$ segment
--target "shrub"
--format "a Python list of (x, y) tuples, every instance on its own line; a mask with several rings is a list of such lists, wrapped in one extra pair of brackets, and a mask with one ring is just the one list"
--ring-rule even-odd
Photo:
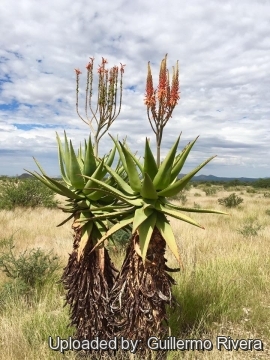
[(269, 198), (270, 198), (270, 192), (265, 192), (264, 195), (264, 197)]
[(214, 187), (208, 187), (210, 188), (205, 188), (203, 191), (205, 192), (206, 196), (215, 195), (217, 191)]
[(200, 209), (201, 207), (201, 205), (195, 202), (194, 203), (194, 208), (196, 209)]
[(248, 193), (256, 193), (256, 190), (252, 188), (249, 188), (245, 191)]
[(201, 197), (201, 194), (199, 193), (195, 193), (194, 196), (197, 197)]
[(30, 179), (20, 181), (16, 180), (9, 180), (4, 183), (0, 185), (0, 209), (4, 209), (11, 210), (17, 206), (26, 207), (33, 207), (42, 206), (51, 208), (57, 206), (57, 201), (54, 200), (54, 192), (48, 188), (39, 181)]
[(266, 215), (270, 215), (270, 209), (268, 209), (265, 211)]
[(263, 229), (263, 226), (259, 224), (252, 218), (248, 218), (246, 221), (245, 225), (242, 228), (237, 230), (237, 231), (245, 237), (247, 238), (255, 236), (257, 236), (259, 230)]
[[(10, 279), (14, 280), (21, 292), (28, 293), (35, 289), (41, 289), (45, 284), (47, 282), (52, 279), (55, 274), (60, 268), (59, 257), (52, 254), (52, 252), (47, 252), (47, 253), (40, 249), (31, 249), (30, 251), (26, 250), (15, 257), (14, 250), (15, 247), (13, 237), (10, 238), (0, 241), (0, 268), (6, 275)], [(7, 286), (12, 288), (10, 282)]]
[(227, 197), (219, 199), (218, 200), (218, 201), (220, 204), (230, 208), (238, 206), (239, 204), (243, 202), (243, 199), (235, 194), (236, 193), (233, 193)]
[(125, 231), (120, 229), (115, 233), (112, 236), (114, 243), (115, 241), (116, 248), (119, 248), (120, 250), (120, 252), (124, 252), (129, 241), (131, 236), (131, 231)]

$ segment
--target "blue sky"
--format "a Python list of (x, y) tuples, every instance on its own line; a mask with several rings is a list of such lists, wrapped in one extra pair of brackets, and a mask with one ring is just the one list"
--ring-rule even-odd
[[(77, 116), (75, 106), (75, 68), (81, 68), (81, 95), (85, 89), (86, 66), (90, 56), (95, 58), (95, 70), (103, 57), (107, 59), (110, 67), (121, 63), (126, 64), (124, 76), (123, 103), (121, 113), (110, 129), (110, 134), (124, 138), (127, 134), (130, 148), (142, 154), (145, 137), (149, 137), (154, 150), (155, 138), (147, 119), (146, 108), (143, 102), (148, 61), (151, 62), (154, 84), (157, 85), (159, 64), (167, 52), (169, 71), (179, 59), (181, 98), (164, 132), (162, 150), (163, 157), (182, 130), (179, 150), (198, 135), (200, 136), (191, 153), (183, 172), (187, 172), (212, 155), (218, 155), (199, 174), (233, 177), (270, 177), (270, 112), (269, 99), (270, 77), (270, 25), (269, 20), (270, 2), (261, 0), (224, 1), (175, 0), (123, 1), (119, 0), (79, 1), (64, 0), (40, 2), (29, 0), (3, 0), (0, 4), (0, 26), (2, 35), (0, 44), (0, 174), (12, 175), (21, 174), (25, 169), (36, 170), (32, 157), (36, 157), (50, 176), (59, 175), (55, 131), (62, 137), (64, 129), (77, 147), (82, 140), (88, 137), (89, 129)], [(109, 151), (112, 143), (107, 134), (102, 139), (100, 145), (100, 155)], [(81, 109), (83, 115), (83, 98), (79, 98)], [(97, 78), (96, 71), (93, 78), (96, 84)]]

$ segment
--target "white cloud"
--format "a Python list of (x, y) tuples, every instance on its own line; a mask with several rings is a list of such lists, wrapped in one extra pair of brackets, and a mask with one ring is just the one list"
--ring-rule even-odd
[[(142, 152), (145, 137), (151, 137), (152, 146), (155, 139), (147, 119), (144, 97), (147, 62), (151, 61), (154, 85), (157, 85), (159, 66), (164, 55), (168, 52), (168, 65), (169, 71), (179, 59), (181, 99), (164, 131), (162, 155), (166, 152), (182, 130), (182, 146), (200, 135), (187, 163), (190, 169), (213, 154), (219, 155), (201, 173), (219, 176), (269, 177), (270, 160), (269, 153), (270, 132), (269, 127), (270, 116), (268, 91), (270, 83), (270, 55), (269, 24), (270, 2), (245, 0), (237, 3), (231, 0), (224, 3), (211, 0), (203, 3), (198, 0), (146, 1), (86, 1), (74, 2), (70, 0), (48, 1), (41, 3), (29, 0), (3, 0), (0, 4), (0, 30), (3, 35), (0, 40), (0, 173), (13, 175), (22, 172), (24, 167), (33, 168), (32, 154), (38, 157), (51, 175), (59, 174), (55, 138), (55, 130), (62, 134), (65, 128), (76, 145), (88, 135), (88, 129), (75, 113), (75, 67), (82, 69), (80, 108), (83, 114), (85, 67), (90, 56), (95, 56), (95, 69), (103, 56), (109, 61), (109, 66), (125, 63), (123, 103), (120, 115), (111, 128), (110, 133), (124, 137), (127, 133), (131, 148)], [(109, 150), (112, 141), (106, 135), (100, 146), (101, 152)], [(134, 86), (134, 91), (127, 89)]]

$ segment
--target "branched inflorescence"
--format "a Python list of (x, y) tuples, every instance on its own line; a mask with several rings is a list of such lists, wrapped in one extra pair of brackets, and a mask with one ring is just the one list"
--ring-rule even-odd
[(173, 67), (173, 71), (171, 85), (169, 79), (169, 72), (166, 66), (167, 54), (161, 63), (159, 77), (159, 82), (158, 86), (156, 90), (154, 90), (150, 62), (148, 62), (148, 71), (146, 85), (145, 105), (147, 106), (147, 113), (149, 121), (153, 131), (156, 135), (157, 153), (157, 160), (158, 166), (160, 163), (160, 147), (164, 128), (168, 121), (172, 117), (172, 113), (180, 98), (179, 85), (179, 73), (178, 62), (176, 63), (176, 67)]
[[(114, 66), (110, 69), (106, 69), (107, 60), (102, 57), (102, 61), (97, 70), (99, 76), (98, 87), (98, 94), (96, 108), (94, 111), (92, 104), (93, 86), (93, 70), (94, 58), (90, 58), (90, 62), (86, 65), (87, 73), (85, 103), (85, 110), (86, 120), (79, 114), (79, 81), (81, 73), (80, 69), (75, 69), (76, 77), (76, 110), (78, 115), (90, 128), (95, 138), (95, 156), (98, 152), (98, 144), (103, 135), (107, 132), (109, 128), (120, 113), (122, 102), (123, 78), (124, 69), (125, 65), (120, 63), (120, 70), (118, 66)], [(119, 107), (117, 112), (117, 105), (118, 83), (119, 71), (120, 73), (120, 86)], [(96, 123), (96, 129), (93, 125), (93, 119)], [(91, 116), (89, 117), (89, 111), (90, 108)], [(98, 112), (100, 116), (96, 116)]]

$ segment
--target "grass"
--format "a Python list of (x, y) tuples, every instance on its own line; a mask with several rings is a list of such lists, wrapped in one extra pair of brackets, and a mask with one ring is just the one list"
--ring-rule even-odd
[[(228, 209), (218, 204), (217, 198), (229, 196), (229, 192), (217, 187), (217, 194), (206, 196), (202, 188), (192, 188), (186, 193), (187, 199), (185, 206), (194, 207), (194, 202), (204, 208), (211, 208), (230, 212), (230, 216), (192, 213), (192, 217), (206, 228), (203, 230), (174, 219), (170, 219), (175, 233), (184, 265), (184, 270), (173, 275), (177, 282), (173, 292), (179, 304), (170, 318), (171, 333), (178, 338), (211, 339), (214, 345), (213, 351), (177, 351), (168, 353), (168, 359), (245, 359), (270, 358), (270, 289), (269, 285), (270, 273), (270, 224), (267, 212), (270, 208), (270, 198), (264, 197), (263, 192), (249, 193), (240, 188), (230, 190), (239, 194), (241, 190), (244, 201), (238, 208)], [(72, 335), (72, 329), (66, 327), (69, 321), (67, 308), (63, 308), (64, 294), (61, 285), (53, 283), (45, 285), (40, 294), (35, 295), (30, 304), (14, 291), (0, 296), (0, 359), (10, 360), (37, 359), (75, 359), (75, 354), (70, 352), (63, 355), (48, 349), (48, 336), (66, 338)], [(72, 247), (71, 221), (60, 228), (55, 228), (66, 216), (57, 209), (24, 210), (19, 208), (12, 211), (0, 210), (1, 238), (8, 238), (13, 234), (17, 252), (39, 247), (47, 251), (53, 250), (60, 257), (64, 267)], [(216, 335), (229, 336), (233, 339), (260, 338), (264, 344), (264, 352), (248, 351), (218, 351), (215, 346)], [(248, 219), (254, 219), (262, 225), (261, 230), (251, 237), (242, 235), (238, 230), (247, 226)], [(119, 267), (124, 254), (115, 252), (112, 256), (114, 263)], [(175, 261), (169, 252), (167, 255), (169, 266), (178, 267)], [(5, 275), (0, 272), (0, 289), (7, 281)]]

